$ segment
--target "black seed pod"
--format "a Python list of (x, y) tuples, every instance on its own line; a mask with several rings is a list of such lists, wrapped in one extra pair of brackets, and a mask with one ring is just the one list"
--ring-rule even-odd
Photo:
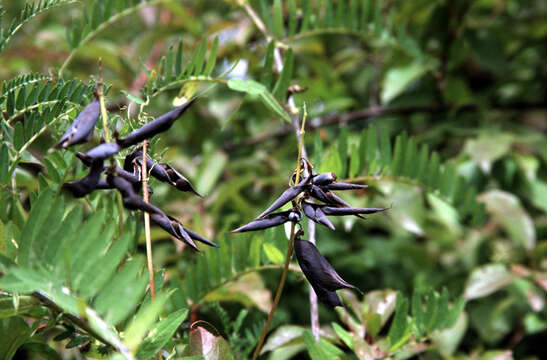
[(325, 214), (331, 216), (338, 216), (353, 215), (366, 214), (370, 214), (387, 210), (389, 208), (361, 208), (341, 207), (341, 208), (325, 206), (322, 209)]
[(320, 254), (315, 245), (308, 241), (296, 239), (294, 245), (295, 254), (296, 254), (298, 262), (305, 276), (315, 289), (316, 287), (324, 289), (328, 291), (333, 291), (344, 288), (354, 289), (361, 292), (357, 287), (348, 283), (340, 277), (327, 260)]
[(324, 304), (332, 308), (336, 307), (337, 306), (344, 306), (344, 305), (341, 300), (337, 293), (334, 291), (328, 291), (322, 288), (315, 286), (311, 285), (314, 290), (319, 300)]
[(193, 103), (196, 99), (193, 99), (183, 105), (165, 114), (135, 130), (129, 134), (124, 138), (116, 140), (119, 145), (124, 148), (135, 145), (160, 133), (169, 129), (172, 125)]
[(66, 148), (72, 145), (79, 144), (90, 140), (93, 134), (93, 130), (100, 113), (100, 105), (98, 100), (87, 105), (81, 113), (76, 118), (61, 138), (54, 148)]
[(218, 245), (196, 233), (189, 229), (183, 226), (184, 231), (194, 240), (198, 241), (210, 246), (219, 248), (218, 247)]
[(85, 157), (91, 161), (102, 160), (106, 159), (118, 153), (122, 149), (118, 144), (109, 142), (105, 142), (93, 148), (85, 153)]
[(290, 188), (284, 191), (281, 196), (277, 199), (261, 214), (256, 218), (258, 219), (262, 218), (266, 216), (272, 212), (278, 209), (296, 197), (301, 193), (309, 187), (306, 185), (298, 185)]
[(102, 159), (92, 163), (88, 175), (81, 179), (76, 181), (72, 181), (67, 183), (63, 185), (63, 188), (69, 191), (76, 197), (82, 197), (87, 195), (97, 188), (99, 183), (101, 174), (104, 168)]
[(304, 201), (302, 203), (302, 207), (306, 216), (310, 219), (315, 222), (323, 225), (327, 227), (332, 230), (335, 230), (335, 227), (325, 215), (321, 209), (321, 206)]
[(354, 184), (350, 183), (337, 182), (322, 186), (322, 187), (328, 190), (335, 190), (333, 191), (340, 190), (356, 190), (368, 188), (368, 185)]
[(114, 176), (110, 173), (107, 177), (107, 182), (118, 190), (122, 195), (122, 200), (124, 207), (130, 210), (138, 210), (145, 211), (151, 214), (164, 214), (160, 209), (153, 205), (145, 202), (142, 198), (137, 195), (133, 188), (132, 184), (128, 181), (119, 176)]
[(161, 168), (167, 173), (170, 183), (178, 189), (178, 190), (186, 192), (190, 192), (199, 197), (203, 197), (198, 193), (196, 192), (189, 180), (177, 171), (171, 166), (165, 163), (161, 163), (163, 164), (158, 164), (160, 168)]
[(252, 231), (260, 230), (272, 227), (277, 226), (289, 221), (297, 222), (301, 219), (301, 215), (297, 212), (292, 210), (282, 212), (270, 214), (262, 218), (257, 219), (243, 226), (231, 231), (233, 233)]
[(332, 172), (327, 172), (329, 173), (324, 173), (313, 176), (312, 183), (315, 185), (323, 186), (326, 185), (333, 183), (337, 178), (336, 174)]

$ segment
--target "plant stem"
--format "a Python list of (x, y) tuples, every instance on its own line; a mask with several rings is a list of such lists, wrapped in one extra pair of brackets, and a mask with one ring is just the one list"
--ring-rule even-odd
[[(291, 257), (293, 251), (295, 236), (295, 222), (291, 222), (291, 226), (290, 237), (284, 265), (280, 281), (275, 295), (274, 300), (265, 325), (264, 326), (261, 336), (253, 354), (252, 360), (256, 360), (259, 354), (263, 344), (280, 299), (282, 294), (287, 275)], [(303, 140), (305, 132), (305, 124), (306, 118), (304, 115), (298, 143), (298, 152), (295, 184), (298, 184), (300, 179), (301, 164), (302, 160)]]
[(103, 60), (99, 59), (99, 79), (97, 87), (97, 95), (99, 99), (101, 115), (103, 126), (104, 137), (107, 142), (111, 142), (108, 126), (108, 117), (105, 103), (104, 94), (103, 84), (102, 71), (102, 61)]
[[(149, 276), (150, 291), (151, 299), (155, 299), (154, 269), (153, 266), (152, 251), (150, 229), (150, 217), (148, 212), (144, 212), (145, 232), (146, 244), (147, 260)], [(143, 153), (141, 173), (142, 178), (143, 194), (144, 202), (149, 203), (148, 181), (147, 166), (147, 158), (148, 140), (143, 141)]]

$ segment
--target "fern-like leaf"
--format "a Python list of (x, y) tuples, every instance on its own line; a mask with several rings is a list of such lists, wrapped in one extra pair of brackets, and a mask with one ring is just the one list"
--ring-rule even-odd
[[(20, 15), (17, 19), (12, 20), (12, 21), (5, 31), (2, 26), (1, 17), (0, 18), (0, 53), (2, 52), (10, 40), (21, 28), (25, 24), (35, 17), (44, 12), (58, 6), (77, 2), (75, 0), (38, 0), (25, 3)], [(0, 12), (3, 16), (3, 10), (0, 6)]]

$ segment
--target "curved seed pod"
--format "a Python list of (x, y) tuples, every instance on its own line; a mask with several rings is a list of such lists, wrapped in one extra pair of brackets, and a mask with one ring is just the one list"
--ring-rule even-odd
[(272, 227), (277, 226), (289, 221), (298, 221), (301, 219), (301, 215), (299, 213), (292, 210), (281, 212), (267, 215), (266, 217), (257, 219), (247, 224), (236, 229), (230, 232), (234, 233), (260, 230)]
[(173, 228), (174, 228), (177, 235), (176, 238), (182, 241), (188, 245), (193, 249), (196, 251), (200, 251), (196, 245), (192, 239), (189, 235), (184, 229), (184, 228), (180, 222), (176, 219), (170, 216), (167, 216), (171, 223)]
[(114, 155), (119, 152), (121, 148), (118, 144), (109, 142), (105, 142), (93, 148), (84, 154), (86, 158), (92, 161), (99, 160), (103, 160), (108, 158)]
[(193, 250), (200, 251), (195, 244), (185, 231), (182, 230), (180, 224), (177, 220), (166, 215), (162, 213), (155, 213), (150, 215), (150, 220), (159, 226), (171, 235), (181, 241), (189, 245)]
[(302, 207), (305, 214), (308, 218), (315, 222), (323, 225), (327, 227), (332, 230), (335, 230), (335, 227), (325, 215), (321, 209), (321, 206), (304, 201), (302, 203)]
[(333, 183), (337, 178), (336, 174), (332, 172), (327, 172), (329, 173), (322, 173), (314, 176), (311, 182), (315, 185), (323, 186), (326, 185)]
[(95, 188), (101, 190), (114, 189), (114, 186), (108, 183), (109, 182), (105, 179), (100, 179), (97, 184)]
[(331, 201), (327, 196), (324, 190), (318, 186), (316, 185), (311, 185), (309, 192), (309, 195), (314, 198), (322, 202), (329, 204), (331, 203)]
[(321, 187), (325, 188), (327, 190), (335, 190), (333, 191), (340, 190), (356, 190), (368, 188), (368, 185), (354, 184), (350, 183), (336, 182)]
[(291, 187), (283, 192), (281, 196), (277, 199), (261, 214), (256, 218), (258, 219), (262, 218), (266, 216), (272, 212), (278, 209), (296, 197), (301, 193), (309, 187), (306, 185), (298, 185)]
[(359, 208), (343, 207), (341, 208), (325, 206), (322, 209), (325, 214), (331, 216), (338, 216), (353, 215), (366, 214), (370, 214), (384, 211), (389, 209), (387, 208)]
[(96, 122), (100, 114), (100, 105), (98, 100), (87, 105), (81, 113), (76, 118), (63, 135), (59, 141), (53, 148), (66, 148), (72, 145), (79, 144), (91, 140)]
[(304, 240), (296, 239), (294, 245), (295, 254), (296, 254), (298, 262), (304, 274), (310, 283), (315, 288), (322, 288), (328, 291), (333, 291), (344, 288), (350, 288), (362, 292), (356, 287), (348, 283), (340, 277), (327, 260), (320, 254), (315, 245), (308, 241)]
[(124, 207), (130, 210), (140, 210), (145, 211), (151, 214), (164, 214), (160, 209), (153, 205), (145, 202), (142, 198), (137, 195), (133, 188), (132, 184), (128, 181), (119, 176), (114, 176), (110, 173), (107, 177), (107, 182), (118, 190), (122, 195), (122, 200)]
[(63, 188), (69, 191), (76, 197), (81, 197), (85, 196), (90, 193), (97, 188), (100, 178), (102, 172), (104, 168), (102, 160), (92, 163), (88, 175), (79, 180), (66, 183), (63, 186)]
[(187, 234), (194, 240), (201, 242), (210, 246), (218, 248), (218, 245), (207, 239), (189, 229), (183, 226), (182, 227)]
[[(170, 182), (168, 173), (157, 163), (153, 161), (150, 157), (147, 156), (147, 168), (151, 175), (160, 181), (165, 182)], [(136, 152), (134, 160), (140, 168), (142, 166), (142, 152)]]
[(144, 140), (154, 136), (169, 129), (172, 125), (193, 103), (196, 99), (193, 99), (183, 105), (163, 115), (133, 131), (124, 138), (118, 139), (117, 142), (121, 147), (125, 148), (139, 143)]
[(158, 164), (167, 174), (171, 184), (181, 191), (190, 192), (199, 197), (203, 197), (198, 193), (196, 192), (189, 180), (177, 171), (171, 166), (165, 163), (161, 163), (163, 164)]
[(344, 307), (344, 305), (341, 300), (337, 293), (334, 291), (329, 291), (319, 287), (311, 285), (314, 290), (319, 300), (324, 304), (332, 308), (337, 307), (335, 306), (340, 306)]
[(332, 204), (338, 207), (350, 207), (352, 206), (341, 198), (331, 191), (327, 191), (325, 192), (324, 192), (326, 196), (329, 201), (326, 203), (331, 204)]

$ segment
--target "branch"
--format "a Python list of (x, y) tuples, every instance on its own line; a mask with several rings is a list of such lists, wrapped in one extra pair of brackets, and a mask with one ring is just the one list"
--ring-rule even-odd
[[(327, 126), (352, 121), (368, 119), (368, 118), (389, 115), (409, 115), (417, 113), (435, 113), (444, 112), (452, 110), (463, 112), (474, 112), (485, 106), (478, 104), (468, 104), (459, 107), (448, 105), (424, 105), (401, 107), (393, 107), (381, 106), (358, 110), (343, 114), (337, 115), (332, 115), (314, 119), (307, 124), (306, 129), (313, 130)], [(270, 140), (284, 136), (294, 131), (293, 127), (288, 125), (274, 132), (264, 133), (237, 143), (227, 142), (224, 146), (224, 150), (229, 151), (239, 147), (255, 145)], [(547, 110), (547, 101), (534, 103), (526, 102), (517, 102), (509, 104), (494, 104), (489, 108), (492, 110), (515, 111)]]

